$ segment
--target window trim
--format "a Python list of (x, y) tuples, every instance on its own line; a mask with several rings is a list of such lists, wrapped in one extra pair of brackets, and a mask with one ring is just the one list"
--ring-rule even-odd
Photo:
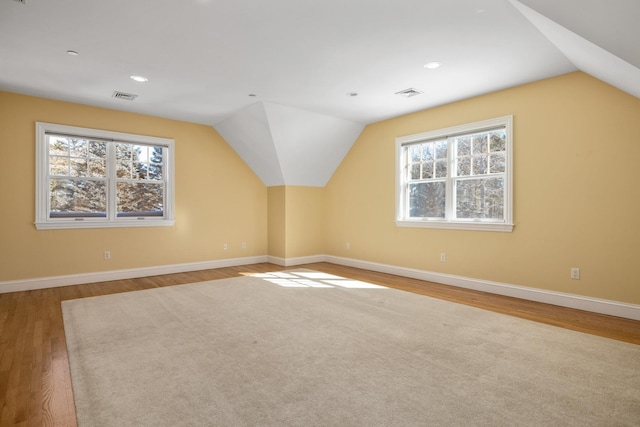
[[(61, 229), (108, 228), (133, 227), (173, 226), (175, 222), (174, 213), (174, 140), (172, 139), (94, 129), (40, 122), (36, 122), (36, 164), (35, 225), (37, 230)], [(93, 138), (109, 142), (118, 142), (160, 146), (166, 147), (168, 152), (165, 161), (166, 184), (165, 193), (165, 200), (163, 208), (164, 215), (160, 217), (116, 217), (112, 219), (103, 217), (85, 217), (81, 219), (71, 218), (50, 218), (49, 205), (49, 154), (46, 133), (60, 134), (88, 138)]]
[[(513, 115), (505, 116), (466, 124), (404, 136), (396, 137), (396, 168), (395, 172), (396, 186), (395, 211), (395, 223), (397, 227), (426, 228), (466, 230), (508, 232), (512, 232), (514, 227), (513, 220)], [(404, 217), (404, 210), (406, 193), (404, 189), (405, 183), (403, 177), (403, 146), (440, 138), (445, 138), (492, 129), (498, 127), (504, 127), (506, 136), (506, 169), (504, 186), (505, 204), (504, 220), (500, 221), (488, 220), (471, 220), (467, 221), (440, 219), (418, 219), (414, 218), (408, 219)], [(449, 197), (450, 189), (447, 189), (447, 197)], [(452, 155), (448, 158), (451, 162)], [(449, 170), (451, 170), (451, 164), (449, 164)]]

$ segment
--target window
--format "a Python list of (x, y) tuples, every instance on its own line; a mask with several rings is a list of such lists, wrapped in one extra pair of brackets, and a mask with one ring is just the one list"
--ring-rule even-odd
[(173, 225), (173, 140), (168, 139), (36, 122), (36, 229), (68, 228), (93, 228)]
[(421, 227), (500, 231), (513, 231), (512, 190), (512, 116), (500, 118), (396, 138), (397, 169), (396, 174), (396, 225), (404, 227)]

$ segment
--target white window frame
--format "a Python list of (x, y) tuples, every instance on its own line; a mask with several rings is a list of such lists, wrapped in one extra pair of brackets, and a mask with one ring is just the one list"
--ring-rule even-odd
[[(513, 220), (513, 116), (506, 116), (497, 118), (400, 137), (396, 138), (396, 179), (395, 222), (397, 227), (410, 227), (508, 232), (512, 232), (514, 227)], [(506, 150), (505, 157), (506, 167), (504, 179), (504, 215), (502, 220), (477, 219), (461, 220), (453, 220), (454, 215), (452, 180), (453, 163), (455, 159), (450, 146), (448, 152), (448, 169), (446, 181), (446, 210), (444, 219), (424, 218), (409, 218), (407, 211), (407, 202), (406, 198), (408, 183), (405, 178), (405, 164), (406, 160), (403, 156), (404, 147), (416, 143), (439, 139), (447, 138), (494, 129), (504, 126), (506, 137)]]
[[(131, 227), (167, 226), (173, 226), (175, 222), (174, 213), (174, 139), (124, 133), (39, 122), (36, 122), (36, 200), (35, 225), (38, 230), (55, 229), (102, 228)], [(162, 217), (118, 217), (115, 213), (115, 176), (108, 177), (107, 201), (109, 214), (105, 217), (94, 217), (50, 218), (49, 161), (49, 145), (47, 141), (47, 133), (75, 136), (88, 139), (93, 138), (104, 141), (130, 143), (145, 145), (164, 146), (167, 155), (163, 157), (165, 178), (165, 191)], [(115, 161), (107, 159), (107, 169), (115, 170), (109, 164)]]

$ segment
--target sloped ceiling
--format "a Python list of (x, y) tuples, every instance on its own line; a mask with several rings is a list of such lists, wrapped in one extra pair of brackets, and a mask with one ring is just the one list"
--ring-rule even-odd
[(321, 187), (325, 185), (364, 127), (359, 123), (267, 102), (258, 102), (238, 112), (231, 117), (216, 125), (217, 131), (227, 140), (267, 186), (289, 185), (312, 186)]
[[(590, 12), (581, 14), (557, 7), (557, 3), (544, 0), (522, 0), (522, 2), (511, 0), (512, 4), (562, 52), (578, 69), (633, 95), (640, 98), (640, 47), (631, 48), (631, 43), (620, 43), (619, 40), (638, 40), (637, 22), (640, 17), (640, 0), (617, 0), (624, 5), (628, 15), (622, 14), (615, 7), (616, 1), (609, 3), (593, 0), (585, 0), (581, 6)], [(597, 16), (599, 25), (594, 25), (591, 19)], [(533, 8), (547, 12), (548, 17), (540, 13)], [(618, 56), (611, 52), (618, 52)], [(621, 58), (626, 58), (628, 62)]]
[[(0, 0), (0, 90), (213, 125), (268, 185), (324, 185), (366, 124), (580, 69), (639, 98), (640, 41), (640, 0), (409, 0), (387, 1), (355, 0), (181, 0), (24, 0)], [(112, 98), (114, 90), (139, 95), (133, 102)], [(423, 94), (411, 98), (399, 97), (396, 92), (413, 87)], [(142, 75), (150, 79), (145, 84), (132, 81), (130, 75)], [(434, 61), (442, 62), (439, 69), (425, 69), (424, 64)], [(68, 49), (78, 52), (77, 56), (67, 55)]]

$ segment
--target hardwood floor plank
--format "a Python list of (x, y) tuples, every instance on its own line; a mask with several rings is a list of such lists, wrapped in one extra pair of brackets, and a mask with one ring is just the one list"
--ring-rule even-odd
[[(286, 270), (286, 268), (268, 263), (158, 276), (4, 294), (0, 294), (0, 426), (28, 425), (33, 426), (76, 426), (75, 412), (61, 308), (61, 301), (65, 300), (207, 281), (258, 273)], [(569, 329), (633, 343), (640, 344), (640, 322), (496, 295), (327, 263), (315, 263), (296, 267), (311, 269), (467, 305)]]

